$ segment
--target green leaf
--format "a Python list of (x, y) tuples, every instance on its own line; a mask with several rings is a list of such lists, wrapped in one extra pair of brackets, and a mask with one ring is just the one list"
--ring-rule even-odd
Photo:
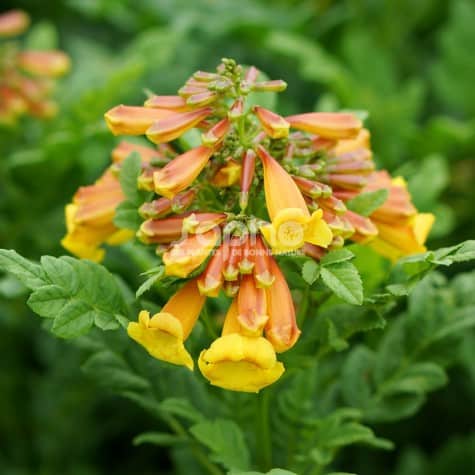
[(186, 441), (186, 438), (175, 435), (169, 433), (151, 432), (146, 432), (137, 436), (133, 439), (133, 443), (135, 446), (140, 445), (146, 443), (152, 444), (160, 446), (172, 446)]
[(123, 229), (130, 229), (135, 231), (138, 230), (143, 221), (138, 212), (138, 209), (136, 205), (129, 201), (125, 201), (120, 203), (116, 209), (113, 221), (116, 226)]
[(136, 297), (138, 298), (146, 292), (151, 289), (154, 284), (164, 276), (164, 266), (160, 266), (158, 271), (152, 275), (143, 283), (141, 285), (137, 290), (136, 293)]
[(171, 415), (180, 417), (184, 419), (194, 423), (198, 423), (203, 421), (204, 417), (192, 404), (188, 399), (180, 398), (167, 398), (160, 403), (160, 409), (164, 412)]
[(137, 391), (142, 392), (150, 388), (150, 384), (148, 381), (134, 373), (122, 357), (108, 350), (104, 350), (97, 353), (90, 357), (82, 366), (83, 371), (95, 380), (100, 385), (110, 390), (121, 391)]
[(220, 463), (228, 469), (236, 469), (244, 470), (249, 467), (250, 457), (249, 451), (245, 441), (244, 435), (238, 425), (234, 422), (230, 420), (220, 419), (202, 422), (191, 427), (190, 432), (197, 440), (206, 446), (211, 450), (211, 459), (216, 462)]
[(29, 31), (25, 39), (25, 45), (26, 49), (31, 50), (52, 50), (57, 49), (58, 45), (58, 37), (57, 32), (55, 28), (51, 23), (42, 21), (44, 22), (35, 23)]
[(31, 294), (27, 302), (31, 309), (40, 316), (46, 318), (55, 318), (62, 310), (68, 302), (69, 294), (65, 289), (57, 285), (47, 285), (39, 288)]
[(21, 256), (13, 250), (0, 249), (0, 270), (11, 273), (16, 277), (26, 286), (32, 290), (34, 290), (39, 287), (48, 283), (45, 275), (40, 265), (31, 262)]
[(93, 309), (86, 302), (79, 300), (72, 300), (65, 305), (54, 319), (52, 330), (57, 336), (64, 338), (73, 338), (85, 334), (93, 326), (95, 317)]
[(356, 256), (350, 250), (346, 249), (337, 249), (330, 252), (324, 256), (321, 260), (321, 265), (328, 266), (326, 265), (334, 264), (347, 261), (352, 259)]
[(363, 289), (362, 282), (356, 267), (349, 262), (345, 261), (321, 267), (321, 276), (323, 281), (337, 296), (350, 303), (356, 305), (361, 305), (363, 301)]
[(303, 279), (308, 283), (306, 284), (312, 285), (318, 278), (320, 274), (320, 267), (316, 262), (312, 260), (307, 260), (302, 267), (302, 275)]
[(119, 179), (122, 190), (127, 200), (136, 205), (141, 204), (142, 199), (139, 189), (138, 191), (137, 180), (141, 171), (141, 161), (140, 154), (136, 152), (132, 152), (123, 162), (120, 170)]
[(369, 404), (372, 394), (371, 381), (371, 377), (375, 361), (375, 354), (370, 350), (363, 346), (357, 346), (351, 352), (346, 360), (343, 368), (341, 381), (343, 397), (346, 403), (356, 407), (364, 408)]
[(291, 472), (287, 470), (276, 468), (270, 471), (265, 473), (263, 472), (258, 472), (254, 471), (250, 472), (234, 471), (229, 472), (229, 475), (298, 475), (294, 472)]
[(386, 202), (389, 193), (387, 189), (382, 189), (370, 192), (362, 193), (347, 202), (346, 205), (350, 210), (354, 212), (364, 216), (368, 216)]
[(443, 386), (447, 383), (447, 376), (444, 370), (439, 366), (433, 363), (427, 362), (414, 364), (404, 369), (382, 386), (380, 393), (384, 395), (402, 393), (410, 393), (423, 394), (437, 389)]

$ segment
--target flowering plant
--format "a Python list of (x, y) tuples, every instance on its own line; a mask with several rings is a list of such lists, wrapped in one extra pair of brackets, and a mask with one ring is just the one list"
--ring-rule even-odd
[[(133, 141), (123, 141), (112, 151), (112, 164), (94, 184), (80, 188), (66, 207), (67, 232), (61, 244), (79, 259), (44, 257), (39, 264), (26, 261), (13, 251), (0, 252), (0, 263), (33, 291), (27, 303), (48, 322), (52, 332), (64, 339), (84, 335), (95, 326), (102, 331), (124, 329), (117, 343), (94, 331), (87, 342), (94, 351), (84, 368), (109, 386), (154, 413), (169, 425), (174, 434), (146, 433), (136, 441), (175, 445), (185, 442), (208, 473), (220, 474), (222, 466), (235, 474), (257, 467), (267, 471), (276, 465), (295, 471), (273, 470), (269, 473), (318, 474), (331, 464), (339, 449), (354, 442), (388, 450), (392, 442), (375, 436), (367, 424), (414, 412), (425, 394), (445, 382), (444, 368), (408, 350), (397, 362), (378, 362), (373, 349), (358, 345), (340, 357), (353, 334), (385, 328), (385, 316), (433, 268), (474, 258), (473, 241), (427, 253), (425, 243), (434, 219), (433, 214), (417, 212), (403, 178), (375, 168), (369, 132), (355, 113), (312, 112), (282, 117), (268, 107), (266, 98), (286, 89), (284, 80), (269, 80), (255, 67), (245, 68), (226, 58), (214, 72), (195, 72), (175, 96), (150, 95), (143, 106), (116, 106), (104, 115), (113, 135), (146, 136), (156, 147)], [(135, 293), (138, 300), (99, 263), (107, 256), (105, 246), (120, 245), (148, 278)], [(365, 296), (358, 266), (350, 261), (374, 259), (388, 276)], [(469, 322), (453, 316), (440, 321), (441, 340)], [(144, 293), (154, 290), (153, 299), (146, 300)], [(418, 317), (412, 317), (407, 325), (418, 325)], [(202, 376), (194, 371), (195, 361)], [(252, 434), (248, 443), (243, 433)]]

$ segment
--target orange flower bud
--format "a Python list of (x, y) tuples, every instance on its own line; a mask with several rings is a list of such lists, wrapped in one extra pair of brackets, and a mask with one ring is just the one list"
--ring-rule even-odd
[(225, 257), (225, 263), (223, 271), (223, 274), (226, 281), (234, 281), (238, 279), (239, 273), (239, 263), (242, 257), (243, 253), (242, 246), (242, 242), (241, 238), (237, 237), (232, 237), (229, 243), (228, 251)]
[(203, 145), (210, 146), (214, 146), (222, 141), (229, 130), (231, 124), (230, 123), (229, 119), (225, 118), (217, 123), (209, 130), (206, 133), (202, 134), (202, 141)]
[(160, 119), (170, 116), (172, 112), (161, 109), (155, 109), (143, 107), (129, 106), (119, 105), (108, 111), (104, 117), (109, 128), (114, 135), (143, 135), (151, 125)]
[(231, 107), (228, 112), (228, 118), (232, 121), (234, 121), (241, 117), (243, 114), (244, 103), (242, 98), (238, 98)]
[(150, 202), (145, 202), (139, 209), (139, 214), (145, 218), (160, 218), (172, 212), (177, 213), (181, 213), (189, 207), (195, 198), (196, 194), (195, 190), (191, 189), (185, 192), (177, 194), (172, 200), (164, 197)]
[(354, 114), (348, 113), (338, 113), (316, 112), (296, 115), (285, 117), (286, 121), (290, 123), (291, 127), (318, 135), (324, 138), (337, 139), (343, 139), (355, 137), (358, 133), (362, 126), (362, 122)]
[(241, 274), (251, 274), (254, 267), (254, 262), (255, 254), (251, 248), (250, 238), (247, 238), (241, 247), (242, 251), (242, 257), (238, 265)]
[(224, 213), (204, 213), (194, 212), (185, 217), (183, 221), (183, 231), (194, 234), (202, 233), (208, 231), (216, 226), (226, 220), (227, 215)]
[(254, 262), (255, 260), (254, 271), (254, 278), (256, 282), (257, 287), (265, 288), (270, 286), (274, 283), (275, 277), (271, 271), (271, 261), (272, 259), (270, 250), (265, 245), (261, 237), (257, 235), (255, 246), (255, 255)]
[(287, 83), (282, 80), (270, 80), (266, 81), (256, 82), (252, 84), (251, 89), (256, 92), (281, 92), (287, 89)]
[(158, 96), (154, 95), (148, 99), (144, 104), (145, 107), (164, 109), (171, 110), (175, 112), (182, 112), (189, 111), (190, 109), (185, 100), (180, 96)]
[(10, 10), (0, 15), (0, 37), (9, 37), (18, 35), (24, 32), (28, 27), (30, 23), (30, 18), (24, 11), (20, 10)]
[(173, 197), (179, 192), (189, 187), (198, 176), (206, 165), (215, 149), (204, 146), (199, 146), (183, 154), (178, 156), (171, 161), (163, 168), (154, 173), (154, 186), (157, 193), (169, 198)]
[(186, 100), (186, 105), (193, 107), (199, 107), (207, 105), (215, 102), (218, 97), (217, 93), (210, 91), (205, 91), (189, 96)]
[(162, 219), (149, 219), (143, 222), (136, 236), (143, 242), (148, 244), (155, 243), (157, 244), (162, 243), (167, 243), (175, 241), (181, 237), (184, 217), (182, 217), (173, 217)]
[(253, 150), (249, 149), (246, 152), (242, 160), (242, 164), (240, 184), (241, 189), (240, 200), (240, 205), (241, 209), (245, 209), (247, 206), (249, 198), (249, 191), (254, 177), (255, 165), (255, 160), (256, 156)]
[(251, 335), (256, 336), (260, 335), (264, 326), (268, 320), (266, 295), (265, 290), (256, 286), (254, 279), (251, 275), (244, 275), (241, 280), (240, 288), (237, 299), (238, 303), (238, 319), (243, 331)]
[(312, 198), (318, 198), (327, 195), (327, 196), (331, 194), (331, 188), (324, 184), (298, 176), (291, 176), (301, 191), (308, 196)]
[(295, 311), (291, 294), (284, 276), (278, 266), (274, 259), (271, 259), (271, 272), (275, 279), (274, 283), (266, 289), (269, 319), (265, 327), (265, 333), (266, 337), (272, 344), (277, 352), (283, 352), (289, 350), (297, 341), (301, 333), (297, 326)]
[(165, 271), (166, 275), (170, 275), (185, 278), (202, 264), (206, 260), (219, 239), (219, 232), (216, 228), (205, 233), (191, 235), (175, 245), (163, 254), (163, 261), (165, 265)]
[(223, 273), (224, 259), (227, 252), (227, 244), (222, 244), (216, 251), (209, 261), (204, 272), (200, 276), (197, 281), (198, 287), (201, 294), (211, 297), (217, 297), (224, 281)]
[(351, 224), (355, 230), (355, 232), (352, 236), (351, 239), (356, 242), (361, 243), (365, 243), (375, 238), (378, 233), (378, 229), (370, 219), (348, 210), (344, 216)]
[(287, 137), (289, 132), (290, 125), (284, 118), (277, 114), (267, 109), (263, 108), (259, 106), (255, 106), (253, 110), (260, 122), (266, 134), (275, 139), (280, 138)]
[(56, 77), (64, 74), (70, 69), (70, 59), (66, 54), (60, 51), (26, 51), (19, 53), (17, 58), (20, 68), (29, 73), (36, 76)]
[[(146, 131), (147, 138), (155, 143), (160, 143), (172, 141), (180, 136), (188, 130), (193, 128), (204, 119), (211, 114), (212, 109), (208, 107), (189, 112), (179, 113), (174, 113), (165, 118), (159, 120), (153, 123)], [(149, 110), (161, 110), (159, 109), (146, 109)]]
[(345, 140), (339, 140), (331, 152), (335, 155), (338, 155), (347, 153), (361, 148), (370, 149), (370, 132), (366, 129), (361, 129), (358, 133), (356, 137), (351, 139)]
[(112, 159), (114, 163), (120, 163), (126, 159), (131, 153), (136, 152), (141, 156), (142, 163), (149, 163), (152, 159), (155, 160), (160, 159), (167, 163), (168, 159), (165, 157), (158, 151), (150, 147), (137, 144), (125, 141), (121, 141), (112, 151)]

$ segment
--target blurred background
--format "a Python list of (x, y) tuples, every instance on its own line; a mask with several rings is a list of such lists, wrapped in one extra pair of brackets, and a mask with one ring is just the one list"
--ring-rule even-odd
[[(111, 148), (118, 142), (105, 127), (103, 112), (120, 103), (142, 104), (147, 90), (165, 94), (173, 93), (195, 69), (213, 70), (223, 56), (235, 58), (239, 63), (255, 65), (274, 79), (283, 78), (289, 85), (276, 107), (283, 115), (306, 111), (357, 110), (366, 116), (377, 164), (405, 177), (419, 210), (435, 212), (437, 219), (428, 247), (451, 245), (474, 236), (475, 168), (475, 2), (471, 0), (341, 0), (271, 0), (39, 0), (2, 1), (0, 11), (21, 7), (32, 16), (32, 28), (19, 40), (30, 49), (61, 48), (72, 57), (72, 72), (60, 81), (55, 94), (61, 111), (54, 119), (44, 122), (24, 118), (18, 128), (0, 129), (0, 247), (14, 248), (27, 257), (63, 254), (59, 242), (64, 233), (63, 208), (79, 185), (93, 182), (109, 161)], [(148, 415), (130, 404), (100, 389), (80, 371), (84, 349), (56, 340), (41, 329), (41, 322), (26, 308), (24, 289), (12, 277), (0, 276), (0, 475), (88, 475), (171, 474), (171, 463), (166, 454), (151, 446), (131, 447), (132, 436), (153, 426)], [(376, 432), (395, 441), (397, 449), (389, 454), (359, 447), (350, 449), (342, 459), (340, 469), (364, 475), (468, 475), (475, 472), (475, 338), (469, 338), (450, 373), (450, 384), (433, 395), (419, 414), (410, 419), (376, 428)], [(109, 254), (108, 265), (125, 276), (132, 275), (119, 250)]]

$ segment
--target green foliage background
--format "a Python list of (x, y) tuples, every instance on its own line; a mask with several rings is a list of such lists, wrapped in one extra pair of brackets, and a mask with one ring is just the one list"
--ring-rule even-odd
[[(475, 236), (473, 205), (475, 201), (475, 61), (475, 3), (470, 0), (373, 1), (211, 0), (90, 0), (4, 1), (0, 8), (21, 7), (32, 15), (33, 27), (23, 40), (32, 48), (60, 47), (72, 56), (73, 70), (58, 86), (59, 116), (45, 124), (25, 118), (15, 130), (0, 130), (0, 248), (14, 248), (28, 258), (64, 254), (58, 243), (64, 232), (63, 208), (79, 185), (92, 182), (108, 162), (110, 151), (117, 141), (107, 130), (102, 117), (105, 111), (118, 103), (142, 103), (145, 89), (172, 94), (194, 69), (212, 70), (223, 56), (256, 65), (271, 77), (286, 79), (290, 88), (279, 97), (279, 112), (351, 109), (367, 111), (377, 164), (406, 177), (418, 209), (437, 213), (437, 220), (428, 248), (452, 245)], [(275, 466), (288, 468), (291, 455), (295, 466), (312, 461), (328, 471), (374, 475), (467, 475), (475, 473), (475, 275), (460, 253), (451, 263), (443, 255), (412, 263), (408, 278), (443, 263), (417, 285), (408, 299), (391, 300), (377, 293), (390, 272), (387, 263), (365, 249), (354, 247), (355, 263), (365, 281), (365, 295), (372, 298), (363, 309), (331, 300), (318, 310), (318, 318), (307, 318), (298, 350), (290, 356), (306, 370), (294, 375), (271, 410), (276, 449)], [(84, 338), (66, 342), (51, 337), (25, 305), (26, 289), (16, 278), (5, 274), (0, 279), (0, 471), (1, 475), (202, 474), (179, 435), (170, 435), (163, 421), (172, 415), (192, 424), (191, 436), (211, 451), (213, 461), (239, 469), (248, 469), (249, 452), (238, 424), (251, 439), (254, 428), (245, 426), (247, 397), (213, 390), (211, 399), (204, 394), (203, 386), (180, 370), (142, 359), (141, 349), (128, 350), (126, 362), (115, 355), (126, 346), (125, 335), (110, 331), (103, 342), (94, 332)], [(121, 279), (112, 286), (138, 288), (144, 256), (132, 245), (108, 253), (107, 266)], [(318, 279), (345, 266), (346, 259), (317, 269), (307, 267), (302, 277), (292, 262), (285, 263), (288, 277), (310, 303), (318, 305), (326, 291)], [(397, 268), (392, 272), (393, 293), (405, 293)], [(55, 321), (51, 330), (64, 337), (74, 330)], [(190, 394), (194, 408), (184, 407), (182, 398)], [(111, 322), (96, 317), (95, 325), (106, 328)], [(389, 438), (397, 449), (379, 452), (370, 446), (390, 449)], [(32, 306), (42, 317), (40, 296)], [(42, 261), (42, 270), (59, 263)], [(134, 448), (129, 442), (143, 432)], [(162, 401), (159, 405), (150, 401), (152, 395)], [(203, 422), (203, 414), (215, 422)]]

